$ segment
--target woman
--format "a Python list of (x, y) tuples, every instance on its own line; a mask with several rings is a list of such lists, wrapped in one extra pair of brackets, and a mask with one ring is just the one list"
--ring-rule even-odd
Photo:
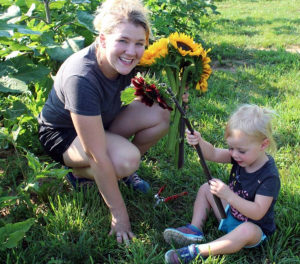
[[(135, 75), (135, 67), (139, 62), (149, 41), (151, 33), (147, 12), (139, 0), (106, 0), (97, 11), (94, 24), (99, 33), (94, 43), (88, 47), (74, 54), (65, 61), (58, 72), (48, 99), (39, 117), (39, 138), (46, 152), (55, 160), (73, 169), (73, 173), (68, 173), (68, 179), (73, 183), (94, 180), (112, 215), (110, 235), (115, 233), (118, 242), (127, 242), (135, 236), (132, 231), (127, 210), (118, 186), (118, 179), (124, 179), (125, 184), (146, 193), (149, 189), (148, 183), (139, 178), (135, 172), (139, 167), (141, 155), (154, 145), (167, 133), (169, 125), (169, 112), (161, 108), (156, 104), (149, 108), (139, 101), (135, 101), (127, 107), (121, 107), (120, 92), (128, 86)], [(133, 136), (132, 141), (127, 139)], [(183, 98), (187, 101), (187, 95)]]

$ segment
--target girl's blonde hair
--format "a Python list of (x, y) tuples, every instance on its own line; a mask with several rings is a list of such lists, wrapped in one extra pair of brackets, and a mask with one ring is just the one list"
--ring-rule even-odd
[[(126, 22), (134, 24), (136, 26), (141, 26), (145, 29), (146, 35), (146, 44), (149, 45), (149, 38), (152, 38), (150, 23), (148, 16), (149, 12), (143, 5), (142, 1), (138, 0), (105, 0), (97, 10), (95, 14), (94, 24), (94, 28), (98, 31), (99, 34), (102, 33), (110, 34), (116, 26), (122, 23)], [(99, 38), (97, 38), (96, 43), (97, 42)]]
[(265, 108), (260, 108), (259, 106), (255, 105), (244, 104), (237, 109), (231, 116), (227, 124), (225, 131), (225, 136), (226, 140), (229, 136), (231, 136), (234, 130), (238, 130), (249, 136), (256, 138), (258, 140), (263, 140), (267, 138), (269, 140), (269, 144), (266, 150), (271, 153), (275, 153), (277, 149), (277, 145), (274, 139), (272, 134), (273, 130), (272, 125), (272, 120), (276, 114), (273, 110)]

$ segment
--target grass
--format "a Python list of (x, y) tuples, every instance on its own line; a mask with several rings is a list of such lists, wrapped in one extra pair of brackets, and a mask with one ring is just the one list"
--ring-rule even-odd
[[(276, 207), (276, 217), (277, 231), (264, 247), (250, 250), (246, 248), (235, 254), (209, 258), (205, 263), (300, 263), (300, 216), (298, 212), (300, 205), (300, 157), (299, 153), (300, 131), (300, 108), (299, 104), (300, 74), (300, 54), (285, 51), (290, 49), (299, 50), (300, 34), (299, 4), (298, 0), (266, 1), (229, 0), (216, 3), (221, 14), (204, 20), (209, 27), (201, 33), (206, 47), (212, 47), (210, 54), (214, 70), (209, 82), (209, 92), (200, 96), (194, 91), (190, 91), (189, 117), (194, 127), (201, 132), (204, 138), (216, 146), (226, 147), (223, 135), (225, 124), (231, 112), (241, 103), (250, 103), (272, 107), (279, 114), (275, 122), (275, 135), (278, 145), (278, 152), (275, 158), (280, 172), (282, 187)], [(8, 211), (1, 211), (2, 218), (8, 222), (13, 222), (32, 217), (37, 219), (36, 224), (32, 227), (18, 247), (0, 252), (0, 263), (138, 263), (164, 263), (164, 253), (171, 248), (164, 241), (162, 234), (165, 228), (182, 226), (191, 220), (194, 200), (199, 186), (205, 182), (205, 178), (194, 150), (186, 144), (185, 151), (185, 167), (178, 172), (171, 156), (165, 153), (164, 138), (143, 157), (139, 172), (151, 185), (153, 192), (145, 196), (134, 193), (121, 185), (120, 187), (130, 215), (133, 230), (137, 237), (130, 247), (116, 244), (115, 239), (107, 236), (110, 226), (109, 211), (95, 189), (91, 189), (87, 194), (70, 192), (65, 181), (59, 192), (55, 192), (42, 200), (37, 197), (30, 208), (23, 203), (10, 207)], [(1, 188), (13, 187), (21, 176), (14, 154), (9, 158), (0, 158)], [(164, 197), (188, 190), (189, 194), (171, 202), (154, 207), (154, 195), (163, 184), (167, 184)], [(212, 175), (227, 182), (230, 166), (208, 163)], [(205, 234), (208, 240), (216, 239), (222, 233), (217, 230), (218, 222), (211, 216), (205, 227)], [(28, 170), (26, 164), (22, 164), (23, 170)]]

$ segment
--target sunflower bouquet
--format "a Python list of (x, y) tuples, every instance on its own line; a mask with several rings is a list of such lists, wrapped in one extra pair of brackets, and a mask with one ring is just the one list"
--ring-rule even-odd
[[(182, 96), (185, 91), (187, 86), (191, 89), (199, 90), (200, 93), (207, 91), (208, 84), (207, 81), (212, 71), (209, 64), (211, 60), (206, 54), (210, 51), (204, 49), (200, 43), (195, 43), (193, 39), (185, 34), (176, 32), (172, 34), (167, 38), (162, 38), (151, 44), (145, 52), (139, 63), (140, 71), (155, 74), (151, 81), (148, 76), (144, 81), (149, 84), (155, 80), (153, 84), (160, 93), (163, 90), (159, 82), (165, 82), (171, 89), (179, 104), (182, 105)], [(167, 153), (175, 153), (175, 160), (179, 168), (183, 165), (181, 160), (184, 158), (179, 158), (180, 154), (180, 145), (183, 146), (184, 134), (180, 136), (180, 131), (184, 131), (184, 122), (181, 122), (182, 115), (178, 108), (169, 106), (165, 108), (169, 110), (174, 109), (171, 113), (171, 122), (167, 140), (166, 149)], [(144, 94), (151, 98), (151, 93), (156, 98), (154, 87), (150, 88), (151, 85), (147, 85), (140, 83), (136, 77), (133, 81), (133, 86), (138, 87), (144, 87)], [(163, 94), (162, 98), (166, 100), (171, 97), (167, 94)], [(142, 96), (142, 101), (147, 104), (147, 98)], [(137, 96), (141, 96), (137, 90), (133, 93)], [(159, 101), (155, 100), (160, 104)], [(139, 78), (144, 78), (140, 76)]]

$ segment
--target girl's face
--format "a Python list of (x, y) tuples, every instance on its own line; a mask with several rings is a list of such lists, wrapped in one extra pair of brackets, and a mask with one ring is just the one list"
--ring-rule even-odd
[(136, 26), (128, 22), (124, 22), (117, 25), (113, 30), (111, 34), (100, 34), (100, 43), (102, 51), (103, 51), (102, 56), (100, 68), (106, 77), (110, 79), (116, 79), (120, 74), (125, 75), (129, 74), (132, 70), (139, 62), (143, 55), (145, 50), (146, 40), (146, 33), (145, 29), (141, 26)]
[(245, 168), (247, 172), (253, 172), (259, 169), (268, 159), (265, 153), (265, 150), (269, 142), (267, 138), (261, 141), (255, 138), (249, 136), (240, 131), (236, 130), (227, 138), (227, 142), (229, 147), (229, 152), (232, 157), (240, 166)]

